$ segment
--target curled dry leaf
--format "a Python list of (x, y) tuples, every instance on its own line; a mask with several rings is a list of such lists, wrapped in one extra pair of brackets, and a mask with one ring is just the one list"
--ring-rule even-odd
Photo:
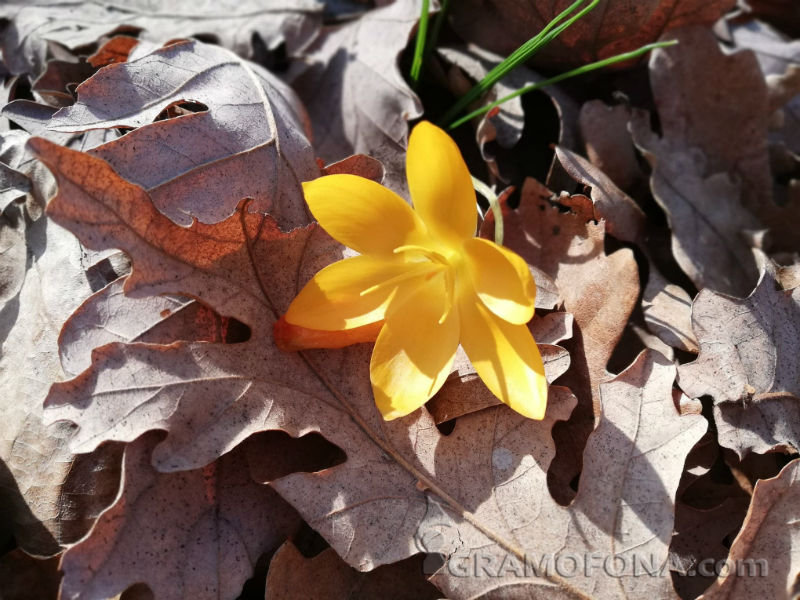
[[(242, 198), (253, 197), (252, 209), (271, 213), (284, 229), (289, 229), (309, 222), (300, 184), (320, 173), (303, 132), (304, 112), (292, 91), (273, 75), (222, 48), (195, 41), (184, 41), (164, 47), (137, 59), (104, 68), (80, 87), (77, 103), (54, 114), (48, 126), (57, 133), (121, 127), (138, 128), (122, 137), (92, 151), (110, 163), (123, 177), (147, 188), (158, 209), (177, 223), (189, 225), (194, 217), (203, 222), (217, 222), (231, 215)], [(153, 123), (164, 109), (185, 102), (200, 103), (206, 110)]]
[(337, 161), (355, 153), (363, 153), (378, 159), (386, 166), (386, 185), (395, 190), (406, 190), (404, 154), (408, 138), (408, 122), (422, 115), (422, 103), (407, 85), (397, 66), (398, 57), (407, 44), (421, 12), (421, 0), (397, 1), (368, 12), (363, 17), (344, 24), (326, 28), (309, 49), (302, 64), (288, 74), (289, 81), (304, 103), (314, 124), (313, 141), (315, 151), (326, 162)]
[[(632, 50), (657, 40), (666, 32), (676, 27), (692, 24), (711, 25), (735, 5), (736, 0), (601, 0), (600, 4), (591, 12), (573, 25), (532, 59), (534, 64), (549, 68), (577, 67), (590, 62)], [(463, 0), (452, 7), (451, 24), (462, 38), (502, 55), (506, 56), (540, 31), (553, 19), (572, 4), (572, 0), (534, 0), (522, 3), (515, 0)]]
[(703, 596), (701, 600), (718, 600), (743, 597), (786, 598), (792, 594), (800, 567), (800, 557), (796, 550), (799, 532), (797, 526), (800, 515), (798, 498), (800, 486), (800, 460), (796, 459), (785, 466), (778, 476), (757, 482), (750, 507), (741, 531), (732, 544), (728, 560), (728, 568)]
[(311, 558), (305, 558), (291, 542), (287, 542), (277, 550), (271, 561), (267, 578), (265, 600), (293, 600), (297, 598), (305, 598), (317, 600), (372, 600), (389, 596), (394, 600), (435, 600), (441, 597), (439, 591), (426, 580), (423, 574), (423, 560), (419, 555), (391, 565), (385, 565), (367, 573), (361, 573), (348, 565), (330, 548)]
[(615, 185), (603, 171), (581, 156), (559, 145), (556, 149), (555, 159), (569, 176), (576, 181), (591, 188), (589, 194), (593, 203), (594, 218), (605, 220), (606, 232), (620, 240), (636, 243), (643, 247), (645, 231), (645, 214), (634, 200)]
[(194, 598), (214, 598), (232, 600), (238, 596), (245, 581), (251, 576), (256, 562), (263, 553), (273, 550), (301, 524), (297, 515), (273, 490), (251, 479), (245, 457), (246, 444), (203, 468), (171, 474), (157, 473), (150, 464), (150, 455), (160, 436), (153, 432), (126, 446), (122, 485), (114, 503), (101, 514), (88, 536), (65, 552), (60, 566), (64, 573), (60, 597), (64, 599), (103, 600), (119, 594), (134, 583), (146, 583), (157, 596), (166, 600), (188, 600)]
[(679, 368), (679, 386), (691, 397), (712, 396), (714, 400), (714, 416), (721, 445), (734, 450), (741, 459), (749, 452), (762, 453), (781, 448), (800, 448), (800, 374), (797, 361), (800, 317), (800, 287), (790, 291), (780, 290), (772, 264), (767, 262), (763, 268), (758, 286), (746, 299), (732, 298), (707, 290), (702, 290), (693, 303), (692, 322), (700, 347), (698, 359)]
[(642, 303), (645, 321), (648, 327), (652, 331), (664, 342), (671, 347), (696, 354), (699, 350), (698, 343), (693, 330), (691, 321), (692, 311), (692, 299), (682, 287), (667, 281), (654, 265), (651, 265), (648, 280), (643, 295)]
[(174, 38), (198, 35), (211, 35), (223, 45), (241, 56), (250, 56), (252, 36), (259, 35), (269, 48), (273, 48), (285, 41), (290, 52), (296, 52), (308, 43), (318, 30), (321, 23), (322, 3), (312, 0), (219, 0), (212, 1), (174, 0), (169, 3), (155, 3), (148, 0), (130, 0), (123, 4), (107, 1), (86, 1), (70, 2), (62, 0), (13, 0), (4, 4), (0, 17), (11, 18), (0, 42), (5, 63), (12, 73), (38, 73), (44, 68), (48, 42), (53, 41), (72, 49), (91, 44), (103, 36), (122, 30), (138, 30), (142, 38), (162, 43)]

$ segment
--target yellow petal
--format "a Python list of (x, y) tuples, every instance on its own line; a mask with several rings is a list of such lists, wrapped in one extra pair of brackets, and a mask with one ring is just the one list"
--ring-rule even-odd
[[(377, 406), (387, 421), (407, 415), (420, 407), (438, 391), (450, 373), (458, 342), (458, 310), (453, 306), (448, 315), (443, 274), (437, 274), (396, 304), (393, 300), (386, 317), (386, 322), (377, 339), (370, 364), (370, 374)], [(439, 322), (446, 313), (446, 318)]]
[(544, 417), (547, 398), (547, 387), (542, 359), (532, 335), (525, 325), (515, 325), (495, 316), (478, 299), (465, 297), (459, 304), (461, 327), (461, 343), (475, 370), (492, 393), (518, 413), (537, 420)]
[(408, 183), (415, 210), (433, 235), (452, 243), (471, 237), (475, 234), (477, 219), (476, 198), (469, 172), (455, 142), (442, 130), (428, 122), (423, 121), (414, 128), (410, 136), (406, 164)]
[(465, 241), (463, 245), (467, 258), (468, 269), (477, 295), (491, 312), (513, 324), (525, 324), (533, 317), (536, 294), (536, 286), (527, 264), (519, 255), (488, 240), (477, 238), (472, 238)]
[(417, 242), (420, 232), (424, 231), (424, 227), (409, 205), (399, 196), (385, 187), (369, 179), (347, 174), (338, 174), (321, 177), (303, 184), (305, 198), (311, 212), (324, 230), (341, 243), (361, 253), (389, 254), (398, 246)]
[(400, 287), (414, 288), (416, 278), (423, 278), (428, 273), (440, 267), (431, 263), (405, 263), (402, 257), (394, 255), (388, 258), (361, 255), (336, 262), (319, 271), (304, 287), (288, 308), (285, 319), (288, 323), (310, 329), (331, 331), (357, 328), (383, 319), (386, 308), (391, 297)]

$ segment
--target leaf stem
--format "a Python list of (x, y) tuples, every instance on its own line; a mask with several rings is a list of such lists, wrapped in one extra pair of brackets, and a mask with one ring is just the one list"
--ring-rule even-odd
[(504, 235), (504, 227), (502, 211), (497, 196), (494, 192), (487, 184), (473, 176), (471, 176), (474, 189), (479, 193), (486, 198), (489, 203), (491, 210), (495, 220), (495, 231), (494, 235), (496, 244), (503, 245)]
[(587, 73), (619, 62), (623, 62), (640, 56), (654, 49), (677, 45), (677, 39), (645, 45), (636, 50), (624, 53), (585, 65), (537, 83), (526, 86), (486, 106), (479, 108), (449, 124), (448, 129), (452, 130), (474, 118), (490, 111), (507, 101), (526, 93), (548, 86), (566, 79)]

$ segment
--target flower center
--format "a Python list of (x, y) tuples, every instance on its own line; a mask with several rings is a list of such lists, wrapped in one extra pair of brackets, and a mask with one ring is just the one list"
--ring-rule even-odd
[(397, 247), (393, 251), (395, 254), (406, 253), (414, 253), (431, 262), (446, 268), (429, 273), (428, 278), (435, 276), (442, 272), (444, 276), (445, 294), (444, 310), (438, 321), (440, 325), (449, 317), (455, 302), (455, 272), (457, 267), (452, 263), (460, 261), (452, 259), (460, 258), (456, 253), (448, 257), (441, 253), (426, 247), (418, 245), (405, 245)]

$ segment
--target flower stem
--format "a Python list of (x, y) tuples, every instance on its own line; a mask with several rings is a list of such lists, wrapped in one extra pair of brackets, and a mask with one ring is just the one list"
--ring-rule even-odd
[(526, 86), (486, 106), (479, 108), (449, 124), (448, 129), (452, 130), (474, 118), (484, 114), (507, 101), (526, 93), (548, 86), (566, 79), (587, 73), (619, 62), (623, 62), (640, 56), (654, 49), (676, 45), (678, 40), (670, 40), (654, 43), (643, 46), (636, 50), (614, 56), (582, 66), (537, 83)]
[(499, 203), (497, 195), (493, 191), (487, 184), (473, 176), (471, 176), (474, 189), (488, 200), (495, 222), (495, 243), (499, 245), (503, 245), (504, 231), (502, 210)]

